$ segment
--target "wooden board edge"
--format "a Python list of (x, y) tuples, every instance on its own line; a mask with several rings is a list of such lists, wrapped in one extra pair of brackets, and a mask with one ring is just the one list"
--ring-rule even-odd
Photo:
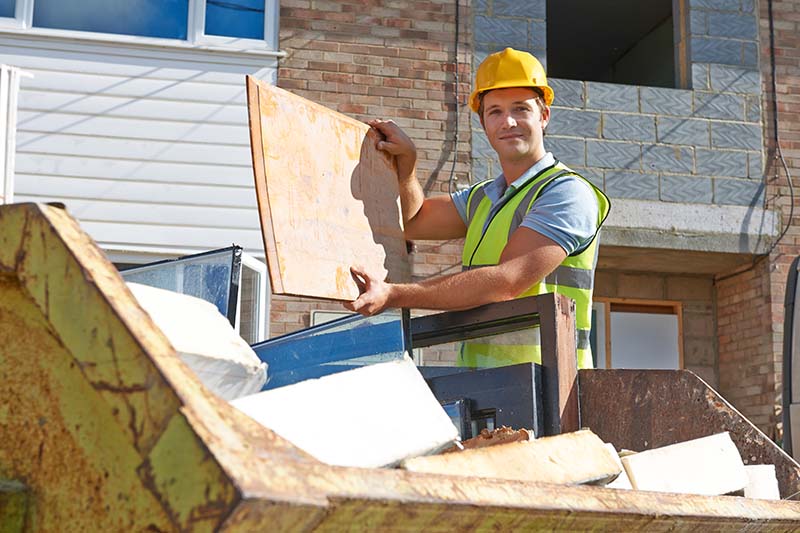
[(261, 121), (259, 89), (260, 85), (257, 79), (250, 75), (246, 75), (247, 100), (251, 150), (256, 196), (263, 243), (273, 294), (285, 294), (273, 228), (268, 191), (266, 184), (266, 173), (264, 164), (263, 141), (261, 133)]

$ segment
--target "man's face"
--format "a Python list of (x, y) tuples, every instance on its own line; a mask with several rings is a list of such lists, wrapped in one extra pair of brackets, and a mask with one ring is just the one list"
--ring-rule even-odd
[(543, 131), (549, 120), (549, 107), (542, 112), (537, 104), (535, 90), (528, 88), (505, 88), (488, 91), (483, 98), (483, 114), (481, 118), (488, 140), (502, 161), (510, 161), (541, 157), (544, 153), (543, 144)]

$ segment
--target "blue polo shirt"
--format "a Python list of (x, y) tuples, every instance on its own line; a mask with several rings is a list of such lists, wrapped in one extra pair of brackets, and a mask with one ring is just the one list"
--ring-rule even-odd
[[(564, 176), (554, 180), (543, 189), (520, 225), (542, 234), (555, 242), (564, 249), (567, 255), (583, 251), (590, 243), (598, 228), (597, 222), (599, 210), (595, 193), (585, 181), (574, 176)], [(511, 195), (541, 171), (556, 163), (553, 156), (549, 151), (546, 155), (508, 187), (502, 174), (483, 188), (491, 203), (491, 208), (487, 223), (502, 204), (504, 198)], [(470, 188), (457, 191), (450, 196), (463, 221), (467, 223), (466, 209)]]

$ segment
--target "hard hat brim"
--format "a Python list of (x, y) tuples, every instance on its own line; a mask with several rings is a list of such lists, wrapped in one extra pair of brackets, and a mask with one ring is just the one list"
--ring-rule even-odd
[(483, 88), (479, 90), (474, 90), (469, 97), (469, 105), (473, 112), (477, 113), (480, 106), (480, 94), (488, 92), (497, 89), (518, 87), (527, 88), (538, 89), (542, 91), (544, 101), (547, 106), (551, 105), (554, 99), (554, 92), (548, 85), (536, 85), (532, 84), (528, 85), (521, 85), (518, 83), (510, 83), (506, 84), (502, 83), (498, 83), (489, 87)]

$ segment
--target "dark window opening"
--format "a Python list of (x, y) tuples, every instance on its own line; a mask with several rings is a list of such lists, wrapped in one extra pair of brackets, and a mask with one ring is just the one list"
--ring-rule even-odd
[(614, 0), (607, 2), (592, 0), (547, 0), (547, 75), (556, 78), (664, 87), (677, 87), (676, 64), (676, 38), (672, 0)]

